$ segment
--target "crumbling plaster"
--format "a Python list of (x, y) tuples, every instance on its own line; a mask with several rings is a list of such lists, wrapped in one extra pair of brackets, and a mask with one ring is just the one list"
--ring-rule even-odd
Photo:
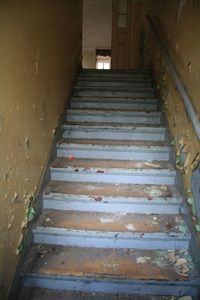
[(5, 299), (10, 287), (17, 262), (21, 250), (20, 246), (27, 223), (35, 215), (31, 203), (36, 197), (40, 180), (42, 176), (44, 167), (47, 161), (54, 131), (59, 121), (60, 116), (64, 109), (65, 103), (68, 98), (75, 74), (81, 63), (81, 47), (82, 5), (81, 0), (72, 1), (36, 0), (19, 0), (15, 1), (9, 0), (2, 0), (0, 4), (0, 34), (1, 38), (0, 57), (0, 180), (1, 197), (0, 202), (0, 299)]
[[(176, 66), (182, 80), (190, 96), (194, 108), (198, 117), (200, 116), (200, 54), (200, 21), (200, 5), (198, 1), (187, 0), (183, 1), (174, 0), (164, 1), (160, 0), (154, 1), (144, 1), (143, 24), (143, 33), (141, 42), (143, 50), (141, 52), (141, 60), (146, 67), (150, 67), (154, 75), (157, 84), (158, 92), (162, 100), (163, 108), (166, 112), (166, 115), (172, 137), (172, 144), (174, 144), (176, 149), (176, 164), (182, 173), (185, 189), (188, 199), (192, 200), (191, 185), (191, 178), (193, 170), (198, 166), (200, 159), (200, 143), (190, 120), (187, 115), (183, 101), (176, 88), (176, 85), (172, 77), (164, 56), (150, 27), (146, 18), (146, 14), (152, 16), (167, 45), (170, 54)], [(193, 208), (193, 218), (196, 224), (200, 223), (195, 216), (195, 212)]]

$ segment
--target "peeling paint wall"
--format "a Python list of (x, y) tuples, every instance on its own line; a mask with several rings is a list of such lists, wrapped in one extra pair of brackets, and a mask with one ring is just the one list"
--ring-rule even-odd
[[(150, 28), (145, 16), (148, 14), (154, 18), (158, 28), (167, 44), (172, 58), (177, 68), (181, 78), (190, 96), (193, 106), (199, 118), (200, 114), (200, 38), (200, 2), (189, 0), (171, 0), (167, 1), (157, 0), (156, 1), (148, 0), (144, 2), (144, 16), (143, 14), (144, 28), (142, 38), (143, 49), (141, 52), (141, 59), (145, 65), (151, 69), (154, 74), (157, 83), (158, 91), (161, 97), (173, 139), (172, 144), (176, 145), (176, 151), (177, 157), (176, 161), (177, 167), (181, 170), (183, 177), (186, 192), (188, 193), (188, 198), (191, 198), (191, 179), (192, 171), (198, 166), (200, 159), (200, 144), (194, 130), (192, 125), (187, 116), (183, 102), (178, 92), (174, 81), (167, 66), (165, 59)], [(198, 222), (195, 218), (193, 213), (193, 219)]]
[(81, 62), (81, 44), (82, 4), (81, 0), (72, 0), (68, 1), (60, 0), (19, 0), (15, 1), (9, 0), (2, 0), (0, 4), (0, 34), (1, 38), (0, 57), (0, 178), (1, 197), (0, 202), (0, 298), (5, 300), (5, 295), (9, 291), (20, 250), (20, 245), (23, 235), (23, 231), (27, 221), (33, 217), (34, 213), (29, 202), (33, 200), (37, 193), (38, 187), (49, 153), (52, 142), (52, 135), (62, 113), (72, 85), (76, 71), (79, 67)]
[(102, 49), (111, 49), (111, 42), (112, 20), (112, 0), (84, 0), (83, 9), (83, 68), (96, 68), (96, 48)]

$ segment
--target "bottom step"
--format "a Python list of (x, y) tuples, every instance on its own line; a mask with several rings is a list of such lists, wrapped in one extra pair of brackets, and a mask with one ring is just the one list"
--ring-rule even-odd
[(33, 287), (65, 290), (91, 292), (120, 293), (160, 295), (173, 295), (175, 296), (188, 295), (196, 296), (199, 284), (197, 271), (187, 251), (183, 250), (179, 251), (170, 250), (166, 251), (135, 250), (129, 249), (102, 249), (71, 247), (55, 246), (35, 245), (30, 252), (23, 270), (23, 282), (25, 287)]
[(179, 297), (165, 296), (137, 295), (120, 294), (114, 295), (116, 294), (95, 293), (73, 292), (58, 290), (41, 289), (35, 288), (31, 289), (25, 288), (22, 292), (20, 297), (19, 300), (68, 300), (66, 299), (73, 300), (192, 300), (192, 296), (188, 296), (188, 298), (182, 299)]

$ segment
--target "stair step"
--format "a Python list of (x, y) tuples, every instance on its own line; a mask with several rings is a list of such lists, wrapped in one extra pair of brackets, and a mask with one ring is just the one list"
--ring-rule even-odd
[(152, 103), (154, 104), (130, 103), (117, 103), (115, 104), (111, 102), (105, 102), (105, 103), (101, 101), (85, 101), (79, 100), (81, 101), (72, 101), (70, 106), (72, 107), (70, 108), (95, 109), (102, 109), (122, 110), (128, 110), (128, 109), (132, 110), (134, 109), (140, 111), (153, 111), (157, 110), (157, 104)]
[(117, 123), (142, 124), (160, 124), (161, 118), (161, 113), (159, 112), (147, 112), (143, 111), (143, 112), (132, 111), (102, 110), (98, 110), (72, 109), (68, 109), (66, 119), (67, 117), (67, 121), (78, 122), (90, 122)]
[(86, 182), (118, 183), (135, 184), (161, 184), (163, 185), (168, 184), (170, 185), (175, 183), (176, 172), (172, 165), (168, 162), (162, 161), (136, 161), (114, 160), (103, 160), (79, 159), (71, 160), (67, 158), (57, 158), (51, 165), (50, 169), (51, 173), (51, 180)]
[(199, 284), (197, 272), (189, 254), (186, 250), (176, 251), (172, 250), (166, 251), (167, 250), (158, 251), (146, 250), (87, 248), (44, 245), (34, 245), (30, 251), (23, 269), (23, 282), (25, 287), (34, 287), (67, 290), (79, 290), (91, 292), (128, 293), (133, 294), (137, 293), (142, 294), (163, 294), (179, 296), (188, 295), (197, 296), (197, 288)]
[[(68, 211), (67, 216), (65, 211), (55, 210), (44, 210), (33, 229), (33, 241), (36, 243), (63, 245), (84, 247), (117, 248), (152, 249), (160, 250), (173, 249), (188, 249), (188, 244), (190, 239), (190, 235), (183, 219), (180, 215), (156, 215), (121, 213), (89, 212)], [(179, 227), (186, 227), (186, 230), (183, 234), (179, 229)]]
[(102, 78), (141, 78), (149, 78), (149, 72), (147, 71), (131, 71), (125, 70), (127, 71), (113, 70), (109, 70), (105, 71), (101, 70), (82, 70), (80, 71), (80, 75), (83, 79), (83, 77)]
[(95, 140), (89, 139), (90, 140), (76, 139), (62, 139), (57, 145), (57, 157), (68, 157), (72, 155), (77, 158), (105, 159), (136, 160), (170, 160), (171, 146), (165, 145), (162, 143), (151, 142), (125, 141), (99, 140)]
[(85, 74), (85, 76), (78, 76), (77, 78), (77, 82), (101, 82), (99, 83), (109, 82), (107, 81), (115, 83), (116, 82), (134, 83), (152, 83), (152, 79), (151, 78), (147, 78), (133, 77), (134, 78), (128, 77), (123, 77), (125, 76), (118, 77), (114, 77), (116, 78), (110, 77), (109, 79), (105, 77), (94, 77), (88, 76), (88, 78)]
[(62, 125), (63, 133), (63, 138), (67, 138), (98, 139), (104, 139), (123, 140), (158, 141), (164, 141), (166, 138), (166, 134), (167, 132), (165, 127), (158, 126), (154, 125), (148, 126), (139, 126), (139, 124), (136, 126), (125, 124), (127, 125), (111, 124), (104, 124), (104, 125), (96, 123), (88, 123), (84, 124), (78, 123), (70, 123)]
[(73, 96), (84, 97), (97, 97), (101, 98), (108, 97), (120, 97), (124, 98), (129, 97), (133, 97), (149, 98), (154, 97), (155, 91), (155, 89), (153, 88), (145, 88), (147, 89), (142, 88), (124, 89), (113, 89), (115, 88), (110, 89), (106, 88), (102, 89), (98, 88), (87, 88), (74, 87), (73, 94)]
[(101, 102), (99, 103), (109, 102), (114, 104), (117, 103), (127, 103), (134, 104), (136, 103), (144, 105), (147, 104), (157, 104), (158, 100), (157, 98), (142, 98), (136, 97), (138, 98), (131, 97), (127, 97), (121, 98), (123, 97), (78, 97), (72, 96), (71, 98), (71, 102), (81, 101), (84, 102)]
[(84, 182), (79, 183), (75, 182), (51, 181), (46, 187), (43, 194), (43, 208), (50, 209), (70, 210), (83, 211), (111, 212), (138, 213), (176, 214), (180, 213), (183, 201), (182, 197), (178, 191), (174, 186), (151, 185), (115, 184), (90, 183)]
[[(113, 295), (115, 294), (96, 293), (92, 293), (69, 291), (58, 290), (34, 288), (24, 288), (20, 296), (19, 300), (64, 300), (68, 299), (73, 300), (123, 300), (134, 300), (132, 299), (139, 300), (172, 300), (172, 296), (161, 296), (141, 295), (137, 294), (133, 295), (127, 294), (128, 293)], [(174, 297), (173, 300), (179, 300), (180, 298), (178, 297)]]
[(99, 81), (95, 80), (91, 81), (89, 80), (85, 81), (78, 79), (77, 82), (76, 86), (81, 87), (87, 87), (85, 88), (92, 87), (104, 87), (109, 88), (113, 87), (122, 88), (130, 88), (147, 87), (151, 87), (151, 81), (134, 81), (130, 82), (124, 81), (111, 81), (113, 80)]

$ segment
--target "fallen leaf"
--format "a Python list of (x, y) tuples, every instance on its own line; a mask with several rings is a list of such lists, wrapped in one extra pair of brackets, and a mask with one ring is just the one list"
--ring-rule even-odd
[(46, 222), (51, 222), (51, 219), (50, 218), (46, 218), (45, 221)]
[(167, 230), (171, 230), (174, 226), (172, 224), (168, 223), (165, 225), (165, 227)]
[(177, 259), (177, 260), (175, 264), (175, 266), (181, 266), (186, 264), (187, 262), (188, 261), (184, 258), (181, 258)]

